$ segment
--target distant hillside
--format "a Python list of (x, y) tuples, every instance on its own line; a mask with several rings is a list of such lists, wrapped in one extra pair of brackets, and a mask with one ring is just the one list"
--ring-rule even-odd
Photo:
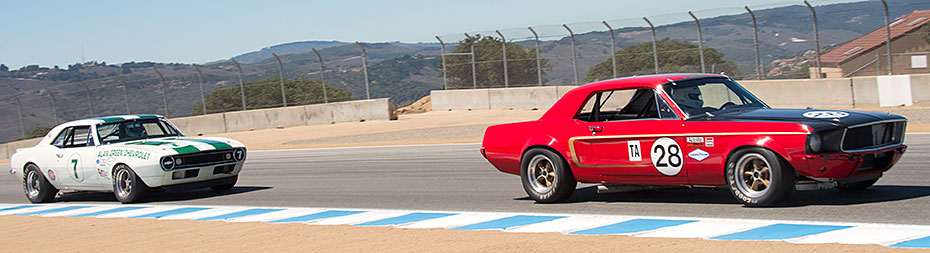
[[(119, 74), (128, 82), (133, 113), (163, 113), (162, 89), (154, 68), (166, 76), (170, 117), (188, 116), (199, 103), (199, 79), (192, 65), (177, 63), (131, 62), (116, 64), (90, 62), (71, 65), (66, 68), (33, 66), (0, 72), (0, 94), (16, 93), (23, 102), (26, 131), (37, 125), (49, 126), (52, 122), (49, 94), (42, 88), (50, 87), (57, 99), (58, 114), (63, 121), (90, 116), (85, 89), (77, 82), (84, 81), (90, 87), (96, 115), (126, 113), (122, 85), (115, 76)], [(277, 63), (271, 56), (272, 51), (282, 57), (286, 78), (304, 78), (319, 81), (319, 63), (311, 48), (318, 48), (326, 63), (325, 83), (349, 90), (354, 98), (365, 98), (365, 92), (359, 48), (353, 43), (334, 41), (307, 41), (281, 44), (233, 57), (243, 64), (243, 80), (247, 82), (270, 79), (278, 75)], [(438, 43), (363, 43), (367, 51), (372, 98), (390, 97), (397, 105), (411, 102), (442, 86)], [(784, 66), (787, 59), (804, 60), (800, 56), (814, 49), (810, 11), (804, 6), (789, 6), (764, 10), (755, 10), (759, 19), (761, 51), (767, 72)], [(870, 1), (830, 5), (817, 7), (823, 48), (827, 49), (858, 37), (880, 27), (884, 19), (879, 3)], [(746, 78), (755, 72), (750, 68), (754, 59), (751, 21), (748, 14), (733, 15), (702, 19), (705, 45), (724, 53), (724, 60), (736, 62), (743, 70), (743, 75), (734, 78)], [(541, 42), (541, 55), (553, 65), (544, 78), (547, 85), (571, 84), (573, 80), (571, 61), (571, 43), (568, 36)], [(579, 75), (582, 79), (591, 67), (610, 58), (610, 41), (608, 32), (582, 32), (576, 35)], [(205, 77), (204, 90), (208, 94), (217, 87), (228, 87), (238, 84), (237, 70), (230, 61), (222, 60), (201, 66)], [(0, 102), (0, 141), (8, 141), (19, 137), (18, 106), (10, 96)], [(681, 41), (697, 42), (695, 24), (683, 17), (683, 22), (657, 27), (659, 39), (668, 38)], [(615, 27), (617, 31), (617, 49), (650, 41), (652, 33), (642, 28)], [(898, 17), (916, 10), (930, 9), (930, 3), (925, 0), (897, 0), (891, 3), (891, 16)], [(532, 41), (517, 41), (520, 45), (529, 48), (535, 45)], [(457, 41), (446, 41), (448, 47), (454, 47)], [(708, 72), (717, 71), (713, 66), (708, 66)]]
[[(280, 56), (288, 54), (297, 54), (312, 53), (313, 48), (320, 50), (333, 47), (350, 45), (357, 50), (353, 42), (325, 41), (303, 41), (299, 42), (294, 42), (276, 45), (264, 48), (260, 50), (246, 53), (232, 58), (239, 62), (246, 64), (250, 64), (273, 58), (272, 53), (275, 53)], [(432, 47), (439, 47), (439, 43), (411, 43), (389, 42), (387, 43), (374, 43), (377, 44), (388, 44), (400, 47), (411, 47), (415, 48)]]

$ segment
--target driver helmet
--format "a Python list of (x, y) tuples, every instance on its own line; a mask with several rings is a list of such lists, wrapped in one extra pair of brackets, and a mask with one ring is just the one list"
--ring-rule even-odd
[(140, 124), (135, 123), (131, 124), (126, 125), (126, 137), (135, 138), (140, 137), (144, 137), (146, 134), (145, 128)]
[(704, 103), (702, 99), (702, 94), (700, 90), (696, 85), (691, 87), (687, 87), (674, 89), (672, 93), (672, 97), (675, 102), (684, 110), (691, 114), (694, 112), (699, 112), (703, 107)]

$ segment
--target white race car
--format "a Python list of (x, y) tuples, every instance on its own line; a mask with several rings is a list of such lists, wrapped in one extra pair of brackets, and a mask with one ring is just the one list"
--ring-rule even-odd
[(246, 149), (242, 143), (228, 138), (187, 138), (161, 115), (129, 115), (86, 119), (69, 122), (53, 128), (36, 146), (19, 150), (11, 157), (11, 174), (22, 177), (25, 195), (33, 203), (50, 202), (60, 190), (113, 192), (119, 201), (125, 203), (139, 202), (151, 188), (178, 190), (210, 187), (214, 190), (227, 190), (234, 187), (246, 157)]

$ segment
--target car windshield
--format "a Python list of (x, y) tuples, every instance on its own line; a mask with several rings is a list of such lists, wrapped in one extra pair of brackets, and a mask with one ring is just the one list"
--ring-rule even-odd
[(674, 101), (684, 113), (691, 117), (706, 116), (730, 110), (737, 109), (768, 108), (765, 104), (738, 84), (728, 79), (714, 78), (702, 79), (688, 80), (680, 82), (674, 82), (664, 85), (663, 89)]
[(108, 123), (101, 124), (97, 126), (97, 133), (102, 145), (106, 144), (152, 138), (168, 137), (181, 135), (179, 131), (175, 129), (172, 125), (160, 119), (154, 118), (147, 118)]

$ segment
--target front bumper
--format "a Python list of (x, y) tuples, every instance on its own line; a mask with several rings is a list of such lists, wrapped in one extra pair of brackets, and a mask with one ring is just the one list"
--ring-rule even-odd
[(140, 175), (148, 187), (163, 187), (168, 188), (174, 185), (190, 184), (192, 183), (208, 181), (237, 176), (244, 165), (244, 161), (241, 162), (222, 164), (200, 167), (180, 169), (166, 171), (159, 169), (157, 172), (146, 175)]
[(884, 148), (865, 152), (841, 152), (824, 154), (808, 155), (801, 155), (799, 160), (805, 163), (807, 170), (798, 170), (798, 172), (805, 176), (817, 178), (841, 179), (848, 178), (861, 177), (876, 174), (880, 174), (890, 169), (901, 157), (908, 147), (902, 144), (898, 144)]

